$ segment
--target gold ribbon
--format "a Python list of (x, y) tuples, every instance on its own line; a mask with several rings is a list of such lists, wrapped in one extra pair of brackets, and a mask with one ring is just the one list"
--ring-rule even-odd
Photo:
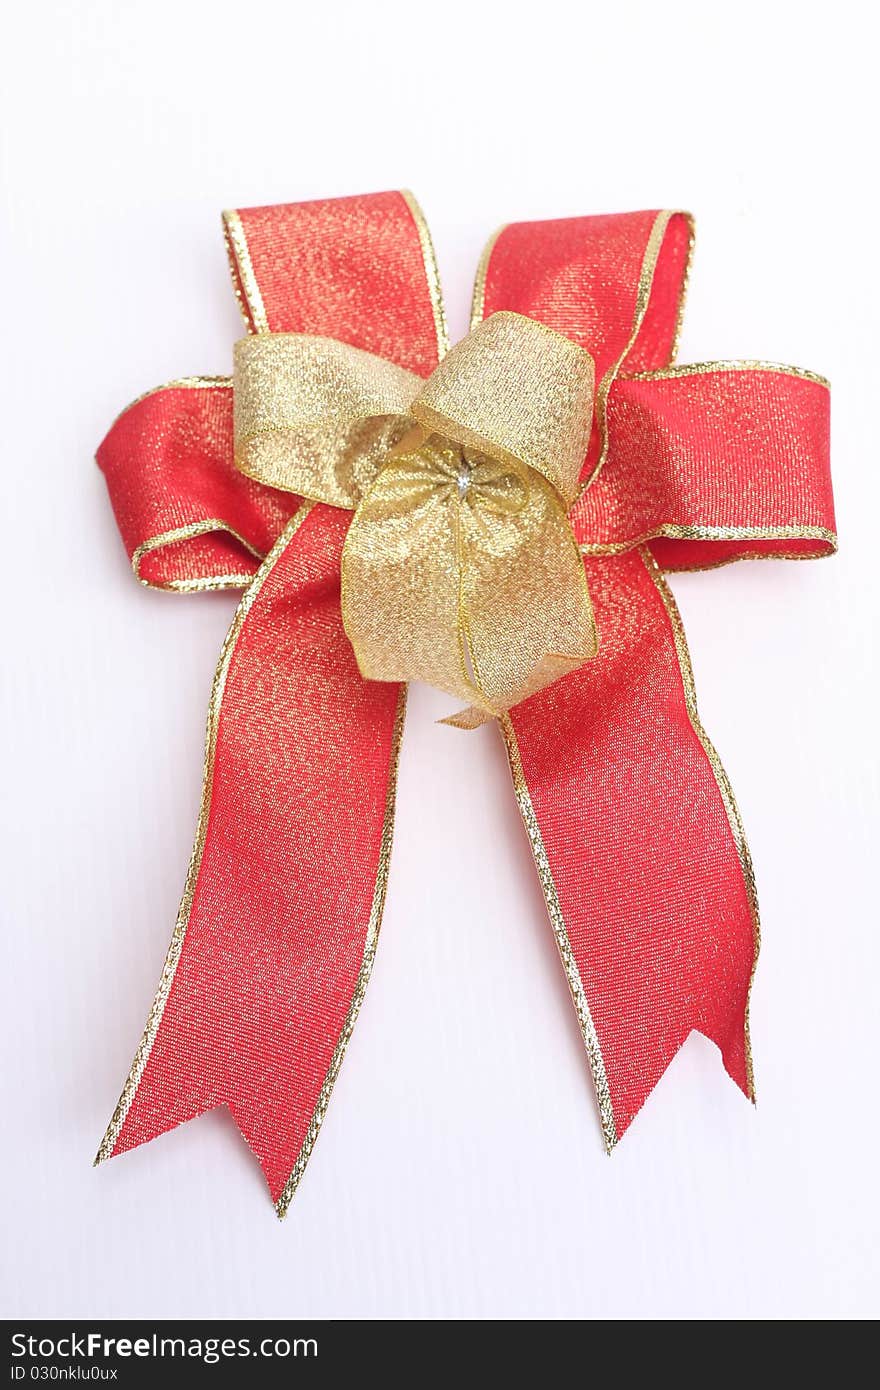
[(264, 484), (354, 512), (342, 554), (342, 615), (363, 677), (394, 681), (423, 680), (468, 702), (468, 707), (447, 721), (468, 728), (497, 716), (593, 656), (599, 645), (581, 557), (567, 514), (577, 494), (592, 421), (594, 374), (592, 358), (574, 342), (527, 317), (505, 311), (487, 318), (446, 355), (427, 381), (379, 357), (336, 340), (299, 334), (251, 334), (235, 345), (234, 385), (235, 465)]

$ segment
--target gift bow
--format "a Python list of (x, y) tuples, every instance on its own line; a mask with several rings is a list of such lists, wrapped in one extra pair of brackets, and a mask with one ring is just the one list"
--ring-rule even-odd
[[(760, 931), (750, 855), (730, 784), (698, 716), (684, 631), (662, 570), (699, 569), (750, 556), (819, 557), (837, 548), (828, 461), (828, 383), (810, 373), (759, 361), (673, 366), (693, 236), (685, 213), (641, 213), (508, 225), (489, 244), (478, 271), (472, 324), (490, 335), (518, 314), (532, 336), (550, 328), (579, 347), (566, 388), (586, 400), (586, 353), (596, 362), (595, 408), (579, 479), (544, 476), (553, 446), (524, 455), (502, 431), (526, 417), (497, 411), (486, 430), (479, 390), (469, 400), (475, 414), (442, 411), (419, 422), (416, 404), (444, 381), (434, 374), (448, 349), (436, 270), (426, 225), (410, 195), (392, 193), (225, 214), (234, 287), (251, 336), (237, 351), (235, 392), (229, 378), (185, 378), (143, 396), (118, 418), (97, 454), (135, 573), (145, 585), (177, 592), (244, 588), (213, 680), (201, 811), (180, 912), (147, 1025), (97, 1159), (109, 1158), (217, 1105), (226, 1103), (265, 1171), (279, 1216), (286, 1211), (312, 1150), (372, 970), (387, 878), (406, 687), (393, 680), (363, 680), (343, 624), (342, 559), (363, 562), (351, 532), (360, 527), (366, 550), (401, 504), (401, 553), (415, 554), (414, 511), (424, 488), (451, 528), (464, 452), (490, 456), (474, 512), (505, 524), (523, 513), (531, 489), (555, 488), (579, 546), (602, 641), (595, 655), (500, 715), (513, 783), (591, 1065), (606, 1148), (615, 1144), (693, 1028), (716, 1041), (733, 1081), (754, 1097), (747, 1011)], [(320, 408), (275, 416), (271, 389), (250, 395), (247, 368), (278, 353), (308, 354), (319, 343), (323, 371), (369, 359), (370, 370), (400, 369), (402, 415), (377, 430), (374, 408), (330, 416)], [(384, 555), (374, 575), (378, 646), (359, 651), (361, 663), (387, 659), (388, 624), (402, 611)], [(412, 664), (419, 633), (450, 628), (447, 596), (438, 628), (413, 621), (399, 670), (437, 673)], [(484, 715), (488, 703), (466, 660), (449, 683)], [(357, 642), (371, 615), (353, 605), (346, 620)], [(269, 411), (270, 433), (249, 429), (250, 410)], [(406, 440), (403, 415), (436, 437)], [(321, 374), (314, 369), (298, 378), (312, 392)], [(491, 353), (475, 373), (485, 385)], [(378, 488), (379, 519), (368, 509)]]
[(234, 352), (235, 465), (251, 478), (318, 502), (355, 510), (342, 553), (342, 619), (364, 678), (386, 681), (423, 680), (472, 703), (447, 722), (471, 727), (504, 712), (592, 657), (598, 645), (583, 563), (567, 514), (576, 497), (593, 421), (593, 362), (588, 353), (569, 339), (518, 313), (498, 313), (485, 320), (441, 360), (428, 379), (340, 341), (297, 334), (256, 334), (239, 341)]

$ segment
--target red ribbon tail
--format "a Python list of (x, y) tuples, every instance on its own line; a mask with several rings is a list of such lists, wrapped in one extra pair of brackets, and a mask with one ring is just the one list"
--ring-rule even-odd
[(755, 1098), (748, 1033), (748, 1001), (759, 941), (757, 904), (748, 849), (728, 779), (699, 721), (688, 654), (677, 609), (660, 570), (646, 550), (586, 564), (602, 640), (598, 656), (575, 673), (514, 709), (508, 730), (508, 749), (520, 808), (526, 824), (592, 1066), (606, 1145), (610, 1149), (624, 1132), (692, 1030), (698, 1030), (718, 1044), (727, 1071), (746, 1096)]
[(267, 558), (239, 606), (215, 676), (209, 718), (203, 804), (188, 881), (160, 986), (129, 1077), (97, 1159), (124, 1152), (215, 1106), (226, 1104), (265, 1172), (279, 1215), (284, 1214), (313, 1147), (368, 981), (381, 920), (390, 851), (396, 771), (406, 691), (398, 685), (362, 681), (341, 624), (338, 567), (348, 514), (304, 504)]

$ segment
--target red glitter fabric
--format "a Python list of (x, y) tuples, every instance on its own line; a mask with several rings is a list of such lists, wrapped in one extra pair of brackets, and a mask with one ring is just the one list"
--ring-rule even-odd
[[(751, 1095), (746, 1006), (757, 941), (757, 912), (747, 847), (726, 777), (698, 720), (683, 633), (660, 569), (694, 568), (761, 553), (801, 556), (834, 549), (834, 517), (828, 463), (828, 391), (819, 378), (759, 363), (670, 370), (692, 237), (686, 216), (649, 213), (510, 225), (494, 243), (482, 285), (483, 313), (515, 309), (569, 335), (592, 353), (608, 400), (598, 408), (583, 479), (593, 479), (571, 512), (585, 560), (601, 641), (598, 657), (513, 710), (512, 725), (525, 784), (517, 789), (530, 831), (561, 946), (570, 950), (569, 983), (587, 1000), (607, 1143), (622, 1134), (691, 1029), (715, 1039), (732, 1079)], [(123, 540), (143, 582), (178, 589), (252, 586), (245, 593), (218, 669), (211, 707), (205, 799), (191, 874), (156, 1003), (100, 1157), (110, 1157), (218, 1104), (227, 1104), (260, 1162), (282, 1213), (309, 1157), (369, 973), (384, 892), (401, 690), (361, 679), (340, 620), (339, 559), (349, 514), (259, 486), (235, 471), (232, 458), (232, 392), (228, 380), (192, 380), (155, 391), (122, 413), (98, 452)], [(331, 335), (427, 376), (438, 359), (437, 304), (423, 228), (403, 194), (387, 194), (241, 211), (231, 243), (234, 278), (250, 327)]]

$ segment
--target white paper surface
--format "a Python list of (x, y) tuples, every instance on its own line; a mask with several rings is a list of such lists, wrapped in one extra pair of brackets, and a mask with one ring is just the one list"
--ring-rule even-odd
[[(853, 1317), (877, 1313), (877, 834), (877, 341), (874, 51), (849, 6), (742, 4), (732, 11), (679, 3), (588, 6), (231, 3), (123, 5), (17, 7), (2, 100), (5, 492), (2, 729), (3, 1021), (6, 1025), (3, 1310), (8, 1316), (226, 1316), (642, 1318)], [(702, 715), (735, 786), (758, 872), (765, 941), (752, 1012), (760, 1106), (754, 1114), (701, 1037), (685, 1047), (610, 1161), (603, 1155), (586, 1059), (494, 729), (466, 735), (434, 724), (449, 699), (414, 688), (403, 752), (396, 838), (382, 941), (370, 988), (316, 1151), (285, 1224), (276, 1222), (259, 1169), (225, 1112), (216, 1112), (94, 1172), (89, 1164), (131, 1061), (169, 940), (196, 822), (207, 692), (234, 598), (148, 594), (133, 582), (92, 453), (119, 408), (146, 388), (184, 373), (225, 373), (239, 325), (219, 230), (220, 208), (412, 186), (434, 231), (454, 336), (465, 331), (472, 270), (486, 237), (501, 221), (663, 206), (691, 207), (699, 235), (680, 360), (745, 356), (799, 363), (832, 377), (840, 556), (828, 562), (747, 564), (672, 580), (690, 639)]]

